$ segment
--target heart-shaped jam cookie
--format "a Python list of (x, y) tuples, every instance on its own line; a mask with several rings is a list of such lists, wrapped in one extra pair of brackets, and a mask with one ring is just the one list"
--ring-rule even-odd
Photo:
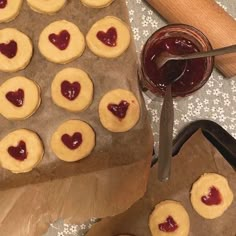
[(8, 2), (6, 1), (8, 0), (0, 0), (0, 9), (4, 9), (6, 6)]
[(209, 206), (215, 205), (219, 205), (222, 201), (222, 197), (219, 191), (216, 187), (212, 186), (209, 190), (209, 192), (207, 196), (203, 196), (201, 197), (201, 201), (205, 204)]
[(49, 41), (59, 49), (61, 50), (65, 50), (68, 46), (70, 41), (70, 35), (68, 31), (66, 30), (62, 30), (64, 31), (61, 31), (58, 35), (53, 33), (54, 34), (50, 34), (48, 38), (49, 38)]
[(71, 101), (75, 100), (78, 96), (80, 92), (81, 88), (81, 86), (79, 82), (74, 82), (72, 83), (68, 81), (63, 81), (61, 84), (61, 94), (66, 98)]
[(5, 44), (6, 43), (1, 43), (0, 46), (0, 52), (4, 55), (10, 59), (14, 58), (16, 56), (17, 50), (17, 43), (13, 40), (12, 39), (9, 43)]
[(158, 225), (160, 231), (167, 232), (174, 232), (178, 227), (178, 226), (174, 219), (172, 218), (174, 217), (168, 216), (165, 222)]
[(24, 102), (24, 90), (20, 89), (16, 90), (18, 91), (11, 91), (9, 92), (5, 95), (8, 101), (9, 101), (14, 105), (17, 107), (22, 107)]
[(108, 110), (110, 111), (116, 116), (120, 119), (126, 118), (125, 117), (130, 104), (126, 101), (122, 100), (118, 105), (116, 104), (109, 104), (108, 106)]
[(110, 47), (115, 47), (117, 44), (117, 32), (116, 28), (112, 27), (108, 29), (107, 32), (99, 31), (97, 34), (97, 38), (106, 45)]
[(78, 132), (75, 133), (71, 136), (67, 134), (64, 134), (61, 138), (61, 139), (65, 146), (67, 146), (69, 149), (74, 150), (78, 148), (82, 143), (83, 139), (82, 141), (82, 134)]
[(8, 149), (8, 153), (15, 159), (20, 161), (24, 161), (27, 157), (27, 154), (26, 145), (24, 141), (20, 141), (18, 145), (16, 147), (12, 146), (11, 145)]

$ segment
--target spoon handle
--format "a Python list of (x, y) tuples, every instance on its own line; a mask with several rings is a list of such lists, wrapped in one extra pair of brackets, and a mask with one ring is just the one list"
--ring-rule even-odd
[(158, 167), (158, 179), (161, 181), (165, 181), (169, 180), (172, 155), (173, 130), (174, 118), (173, 100), (172, 95), (171, 88), (171, 84), (169, 84), (166, 89), (164, 100), (162, 107), (160, 122), (159, 143)]
[(236, 52), (236, 45), (232, 45), (230, 46), (229, 46), (222, 48), (215, 49), (207, 52), (200, 52), (189, 54), (184, 55), (173, 58), (174, 59), (176, 60), (183, 59), (181, 60), (188, 59), (202, 58), (205, 57), (216, 56), (225, 54), (234, 53)]

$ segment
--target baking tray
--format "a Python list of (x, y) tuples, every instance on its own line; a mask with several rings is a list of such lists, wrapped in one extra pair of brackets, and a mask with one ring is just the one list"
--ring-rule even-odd
[[(185, 142), (199, 129), (201, 129), (204, 135), (218, 150), (223, 156), (230, 164), (233, 168), (236, 168), (236, 140), (224, 129), (218, 124), (212, 121), (208, 120), (197, 120), (184, 127), (173, 141), (173, 147), (172, 156), (173, 156), (177, 155), (179, 151)], [(154, 152), (152, 164), (153, 165), (158, 161), (158, 157), (157, 157)]]

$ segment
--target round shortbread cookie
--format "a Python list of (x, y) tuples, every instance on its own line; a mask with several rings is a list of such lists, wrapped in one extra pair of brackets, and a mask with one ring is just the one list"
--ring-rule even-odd
[(85, 6), (93, 8), (101, 8), (109, 6), (114, 0), (99, 0), (101, 1), (93, 0), (81, 0), (81, 1)]
[(120, 89), (116, 89), (111, 91), (104, 95), (100, 102), (99, 107), (99, 114), (100, 120), (103, 126), (107, 129), (113, 132), (125, 132), (129, 130), (135, 126), (139, 119), (140, 115), (140, 107), (138, 102), (136, 98), (133, 93), (127, 90)]
[(24, 0), (1, 0), (0, 3), (0, 23), (3, 22), (8, 22), (14, 19), (18, 16), (19, 12), (20, 12), (23, 1)]
[(131, 37), (129, 28), (127, 24), (120, 19), (113, 16), (108, 16), (96, 22), (91, 28), (86, 37), (87, 44), (91, 51), (98, 56), (108, 58), (114, 58), (118, 57), (126, 51), (130, 44)]
[(81, 56), (84, 51), (85, 47), (85, 40), (83, 35), (77, 26), (74, 24), (65, 20), (60, 20), (62, 21), (57, 21), (52, 23), (45, 28), (40, 35), (39, 40), (39, 49), (42, 55), (47, 59), (52, 62), (61, 64), (65, 64), (70, 62)]
[(67, 0), (33, 0), (27, 0), (27, 2), (31, 9), (37, 12), (47, 14), (53, 14), (57, 12), (62, 9), (65, 5), (67, 1)]
[(95, 145), (95, 134), (92, 128), (86, 123), (82, 121), (78, 120), (70, 120), (60, 125), (52, 136), (51, 141), (51, 147), (56, 156), (60, 159), (67, 162), (74, 162), (84, 158), (88, 156), (92, 151)]
[(0, 113), (6, 118), (12, 120), (24, 119), (29, 117), (34, 114), (37, 110), (41, 102), (40, 91), (40, 87), (35, 82), (24, 77), (19, 76), (9, 79), (2, 84), (0, 88)]
[(28, 36), (14, 28), (8, 28), (0, 30), (0, 71), (7, 72), (13, 72), (18, 71), (25, 68), (29, 63), (32, 56), (33, 51), (33, 47), (31, 41)]
[(193, 184), (191, 192), (191, 202), (193, 207), (199, 215), (207, 219), (213, 219), (218, 217), (222, 215), (228, 208), (231, 204), (233, 200), (233, 193), (229, 186), (228, 182), (226, 178), (218, 174), (212, 173), (207, 173), (203, 175)]
[(155, 208), (149, 218), (149, 227), (152, 234), (152, 236), (188, 236), (190, 228), (190, 220), (188, 214), (183, 206), (178, 202), (170, 200), (166, 200), (156, 205)]
[(79, 69), (73, 68), (64, 69), (57, 74), (54, 79), (51, 86), (51, 95), (54, 102), (58, 106), (73, 112), (76, 112), (84, 110), (90, 105), (93, 99), (93, 84), (87, 73)]
[(43, 145), (38, 135), (32, 131), (24, 129), (19, 129), (9, 134), (1, 140), (0, 145), (0, 153), (1, 151), (0, 160), (0, 165), (4, 168), (9, 170), (14, 173), (22, 173), (31, 171), (41, 160), (43, 156), (44, 152)]

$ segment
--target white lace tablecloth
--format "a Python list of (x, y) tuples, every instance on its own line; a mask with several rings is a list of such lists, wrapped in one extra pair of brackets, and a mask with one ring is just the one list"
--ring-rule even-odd
[[(179, 131), (181, 129), (188, 124), (193, 121), (201, 119), (208, 119), (216, 122), (219, 124), (236, 138), (236, 77), (232, 79), (224, 79), (223, 76), (215, 70), (207, 84), (202, 88), (189, 97), (175, 101), (174, 104), (175, 110), (174, 135), (176, 135)], [(141, 50), (143, 45), (149, 36), (155, 31), (167, 23), (142, 0), (127, 0), (129, 10), (130, 20), (138, 54)], [(63, 224), (63, 221), (59, 221), (51, 225), (51, 226), (48, 232), (45, 236), (67, 236), (71, 235), (76, 236), (83, 236), (96, 221), (94, 218), (80, 225), (73, 225)], [(153, 101), (144, 95), (146, 103), (146, 105), (151, 117), (154, 136), (157, 141), (158, 139), (159, 116), (162, 103), (161, 101)], [(230, 14), (236, 19), (236, 4), (235, 0), (221, 0), (217, 3), (220, 5)]]

